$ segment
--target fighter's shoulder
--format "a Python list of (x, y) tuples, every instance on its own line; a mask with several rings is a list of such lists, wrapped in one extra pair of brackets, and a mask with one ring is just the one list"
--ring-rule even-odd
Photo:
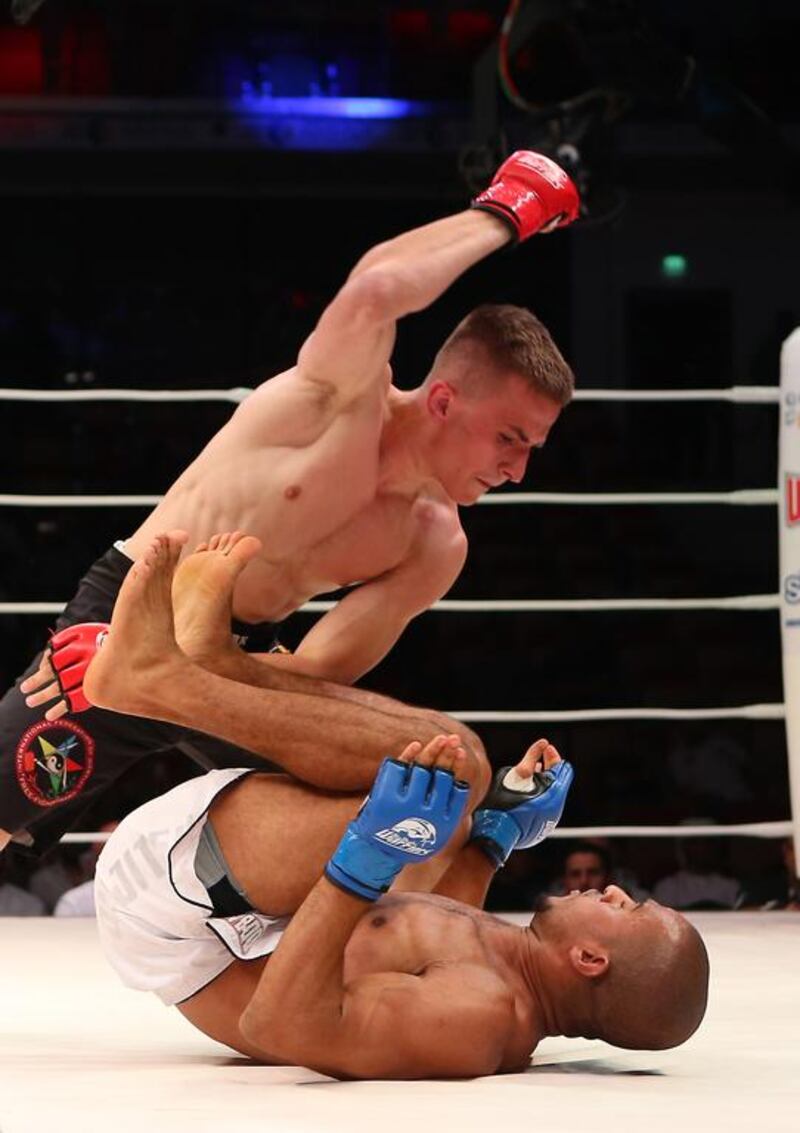
[(264, 380), (246, 397), (237, 410), (237, 415), (253, 415), (268, 406), (273, 410), (283, 404), (295, 406), (301, 400), (309, 409), (326, 410), (335, 400), (336, 391), (332, 383), (312, 380), (305, 375), (299, 366), (297, 365)]
[[(363, 408), (370, 411), (366, 398), (345, 407), (335, 385), (329, 382), (312, 380), (303, 374), (298, 365), (262, 382), (241, 404), (218, 436), (239, 442), (245, 441), (291, 448), (304, 446), (318, 439), (348, 407), (351, 412)], [(376, 403), (371, 412), (371, 419), (380, 419), (381, 405), (374, 392), (372, 396)]]
[(368, 383), (361, 391), (354, 395), (332, 381), (321, 379), (312, 373), (299, 360), (294, 366), (266, 380), (250, 395), (250, 401), (260, 398), (280, 399), (295, 402), (299, 399), (323, 412), (332, 416), (356, 411), (365, 406), (369, 409), (380, 406), (384, 412), (392, 391), (393, 372), (390, 363), (383, 364), (375, 375), (375, 380)]
[(403, 605), (406, 611), (420, 612), (441, 598), (450, 588), (458, 576), (465, 562), (467, 551), (467, 540), (457, 516), (446, 504), (418, 497), (412, 505), (412, 518), (416, 521), (412, 539), (404, 558), (380, 580), (381, 590), (384, 595), (390, 592), (403, 598)]
[(437, 482), (433, 481), (424, 486), (412, 504), (412, 516), (416, 526), (415, 551), (424, 556), (443, 556), (448, 565), (463, 565), (468, 549), (467, 537), (462, 527), (457, 507)]

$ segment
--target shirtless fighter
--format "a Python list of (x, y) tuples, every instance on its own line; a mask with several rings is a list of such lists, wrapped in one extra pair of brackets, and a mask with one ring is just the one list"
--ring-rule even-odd
[(95, 628), (55, 638), (54, 647), (69, 646), (55, 684), (48, 650), (0, 703), (0, 849), (13, 834), (43, 851), (74, 823), (86, 806), (126, 768), (155, 750), (179, 748), (205, 766), (240, 766), (249, 756), (188, 729), (91, 710), (77, 720), (74, 713), (85, 706), (75, 689), (98, 634), (108, 620), (121, 580), (155, 533), (178, 525), (189, 533), (192, 545), (220, 530), (245, 529), (260, 537), (262, 547), (240, 579), (234, 601), (236, 632), (251, 637), (248, 648), (266, 651), (274, 634), (253, 633), (255, 623), (278, 622), (316, 594), (361, 583), (311, 629), (292, 656), (271, 656), (258, 678), (269, 688), (304, 688), (302, 676), (350, 685), (383, 658), (411, 619), (447, 592), (463, 566), (467, 548), (456, 506), (471, 504), (490, 488), (522, 478), (532, 448), (540, 447), (573, 390), (573, 376), (545, 329), (528, 311), (508, 306), (477, 308), (459, 325), (443, 345), (421, 387), (407, 392), (393, 387), (390, 361), (398, 318), (429, 305), (470, 266), (506, 244), (572, 222), (578, 211), (578, 194), (566, 174), (546, 157), (524, 151), (511, 156), (470, 209), (375, 246), (360, 260), (301, 350), (295, 367), (265, 383), (242, 404), (131, 538), (111, 549), (92, 567), (56, 625), (58, 629), (96, 622)]
[[(707, 997), (708, 962), (700, 936), (681, 915), (649, 901), (639, 906), (616, 886), (549, 900), (527, 927), (514, 926), (480, 911), (491, 877), (512, 851), (534, 845), (548, 835), (561, 817), (573, 770), (545, 740), (535, 742), (514, 769), (503, 769), (477, 810), (474, 771), (458, 735), (438, 735), (383, 762), (369, 796), (319, 790), (286, 776), (234, 769), (211, 771), (134, 810), (113, 834), (99, 860), (96, 887), (98, 923), (106, 955), (128, 986), (153, 991), (208, 1035), (261, 1062), (305, 1065), (334, 1076), (362, 1078), (468, 1077), (523, 1069), (541, 1038), (548, 1035), (596, 1036), (623, 1047), (665, 1048), (685, 1041), (702, 1021)], [(225, 696), (236, 696), (237, 682), (197, 668), (178, 649), (172, 632), (169, 579), (178, 553), (174, 540), (160, 539), (145, 552), (122, 587), (107, 641), (87, 670), (85, 691), (89, 699), (130, 712), (139, 703), (174, 720), (197, 695), (203, 726), (225, 734)], [(270, 730), (273, 692), (252, 687), (241, 692), (232, 716), (250, 713), (250, 727)], [(397, 892), (397, 875), (412, 889), (443, 849), (446, 863), (431, 892)], [(196, 578), (213, 570), (224, 549), (196, 555)], [(346, 729), (330, 728), (323, 745), (347, 749)], [(210, 637), (225, 638), (224, 620), (210, 607)], [(237, 539), (226, 558), (252, 553), (246, 541)], [(305, 695), (280, 692), (303, 712)], [(203, 621), (203, 596), (196, 602), (195, 623)], [(337, 762), (343, 786), (347, 780), (346, 759)]]

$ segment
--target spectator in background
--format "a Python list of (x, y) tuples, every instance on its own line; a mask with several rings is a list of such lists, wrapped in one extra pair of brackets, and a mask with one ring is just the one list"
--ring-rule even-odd
[(42, 861), (41, 865), (31, 875), (28, 883), (32, 893), (42, 901), (48, 914), (52, 912), (62, 894), (85, 880), (87, 875), (83, 867), (82, 860), (84, 849), (79, 845), (57, 845)]
[[(503, 868), (497, 871), (490, 887), (484, 907), (491, 912), (530, 911), (535, 907), (536, 898), (546, 885), (547, 874), (542, 874), (537, 867), (536, 855), (524, 850), (511, 855)], [(537, 845), (536, 852), (542, 848)]]
[[(85, 869), (92, 874), (88, 879), (64, 892), (59, 898), (54, 908), (53, 915), (59, 917), (95, 917), (94, 878), (97, 861), (105, 844), (105, 840), (92, 843), (89, 854), (84, 855), (83, 862)], [(101, 824), (100, 831), (109, 835), (119, 824), (116, 820)]]
[(784, 839), (781, 846), (785, 873), (785, 903), (781, 906), (776, 906), (800, 912), (800, 878), (798, 872), (793, 838), (791, 836)]
[(791, 836), (781, 840), (779, 847), (782, 868), (763, 870), (745, 886), (741, 904), (746, 907), (767, 910), (785, 910), (800, 911), (800, 883), (796, 863), (793, 838)]
[(611, 861), (609, 853), (605, 847), (582, 841), (574, 844), (570, 847), (564, 859), (560, 881), (560, 891), (566, 895), (574, 891), (603, 890), (611, 883)]
[(653, 897), (658, 902), (679, 910), (702, 909), (732, 909), (738, 907), (742, 898), (740, 882), (724, 872), (724, 847), (717, 837), (700, 837), (677, 839), (676, 854), (679, 867), (677, 871), (657, 882), (653, 890)]
[(0, 856), (0, 916), (14, 917), (31, 916), (46, 916), (46, 909), (44, 903), (41, 899), (22, 888), (4, 880), (7, 861), (6, 857)]
[(646, 900), (649, 894), (642, 886), (633, 871), (617, 862), (606, 838), (586, 838), (568, 845), (559, 876), (548, 891), (550, 895), (564, 895), (576, 890), (583, 892), (592, 889), (603, 890), (610, 884), (618, 885), (638, 901)]

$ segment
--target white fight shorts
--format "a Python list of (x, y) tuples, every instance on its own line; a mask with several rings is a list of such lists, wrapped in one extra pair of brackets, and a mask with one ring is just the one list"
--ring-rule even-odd
[(273, 917), (254, 911), (230, 917), (216, 917), (207, 891), (195, 874), (195, 857), (209, 807), (220, 792), (250, 771), (243, 769), (214, 770), (184, 783), (133, 811), (112, 834), (98, 859), (95, 892), (98, 928), (105, 955), (126, 986), (155, 993), (168, 1006), (189, 998), (213, 980), (236, 959), (248, 961), (274, 952), (290, 917)]

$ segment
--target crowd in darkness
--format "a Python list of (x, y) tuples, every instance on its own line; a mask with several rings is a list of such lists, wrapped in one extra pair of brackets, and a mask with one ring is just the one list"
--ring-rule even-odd
[[(287, 366), (350, 265), (373, 241), (445, 211), (440, 201), (340, 202), (326, 213), (296, 201), (136, 200), (119, 197), (106, 201), (21, 200), (4, 252), (9, 267), (0, 283), (0, 385), (28, 389), (154, 388), (191, 389), (250, 386)], [(758, 613), (427, 614), (414, 622), (390, 656), (363, 684), (404, 699), (448, 709), (564, 709), (618, 706), (687, 706), (781, 701), (778, 623)], [(716, 577), (715, 593), (774, 592), (777, 574), (774, 517), (752, 508), (746, 518), (683, 508), (476, 507), (463, 514), (473, 551), (454, 598), (695, 597)], [(559, 723), (546, 733), (577, 769), (564, 825), (746, 822), (787, 818), (786, 746), (780, 721), (616, 721)], [(521, 487), (546, 491), (709, 490), (775, 485), (774, 406), (751, 409), (746, 446), (741, 445), (739, 408), (578, 405), (569, 408)], [(4, 493), (160, 493), (229, 415), (228, 404), (41, 403), (4, 402)], [(788, 843), (751, 839), (630, 839), (575, 851), (599, 856), (604, 876), (696, 906), (755, 907), (796, 904), (795, 873)], [(93, 558), (141, 522), (143, 508), (1, 508), (0, 513), (0, 600), (64, 601)], [(443, 334), (472, 306), (487, 299), (524, 303), (541, 316), (570, 357), (568, 257), (558, 239), (479, 266), (436, 305), (401, 329), (395, 362), (400, 386), (420, 381)], [(95, 850), (61, 846), (43, 866), (15, 851), (3, 857), (0, 912), (12, 885), (33, 894), (37, 911), (53, 911), (59, 892), (90, 880)], [(494, 885), (493, 908), (528, 908), (539, 894), (573, 888), (564, 842), (556, 840), (513, 857)], [(194, 771), (178, 753), (137, 768), (81, 824), (94, 831)], [(47, 617), (3, 615), (0, 679), (6, 688), (47, 635)], [(477, 724), (495, 766), (512, 763), (534, 737), (532, 724)], [(289, 647), (303, 635), (309, 615), (291, 617), (282, 635)], [(777, 359), (769, 348), (762, 381), (774, 385)]]
[[(524, 911), (536, 909), (544, 899), (619, 885), (638, 902), (651, 898), (671, 907), (684, 910), (781, 909), (800, 911), (800, 893), (792, 839), (786, 838), (779, 843), (779, 855), (761, 855), (757, 872), (752, 867), (736, 874), (719, 837), (678, 838), (660, 855), (665, 867), (671, 852), (675, 865), (669, 872), (651, 875), (647, 858), (630, 852), (632, 846), (601, 838), (573, 842), (557, 841), (546, 848), (515, 853), (497, 875), (489, 893), (486, 907), (492, 911)], [(82, 917), (94, 915), (93, 875), (96, 862), (103, 845), (102, 838), (88, 847), (74, 844), (59, 847), (35, 863), (7, 854), (0, 858), (0, 916), (33, 916)], [(100, 832), (107, 835), (117, 826), (115, 820), (99, 824)], [(117, 800), (118, 809), (124, 809), (122, 799)], [(751, 852), (753, 840), (746, 840)]]

